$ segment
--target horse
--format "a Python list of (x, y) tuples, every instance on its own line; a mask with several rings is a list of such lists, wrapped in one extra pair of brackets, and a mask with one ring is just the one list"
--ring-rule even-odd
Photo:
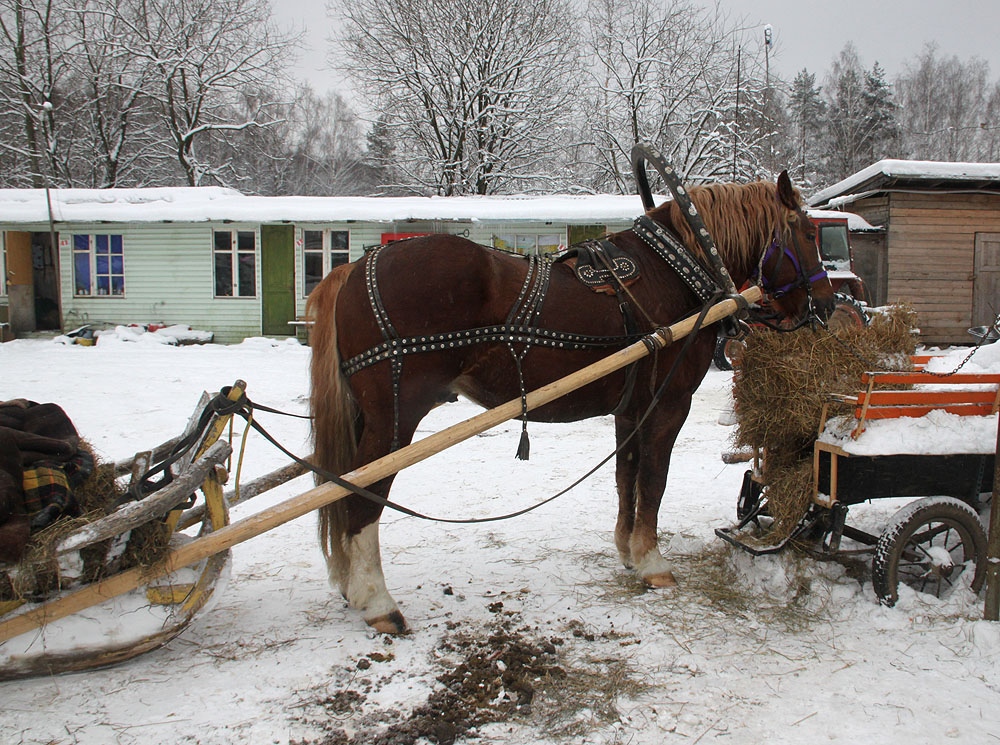
[[(476, 330), (501, 328), (532, 292), (528, 275), (539, 263), (444, 234), (412, 238), (388, 245), (328, 274), (310, 295), (306, 310), (312, 321), (311, 397), (315, 465), (335, 474), (344, 474), (409, 443), (421, 419), (435, 406), (459, 394), (486, 408), (495, 407), (592, 363), (615, 350), (600, 346), (541, 344), (521, 336), (515, 343), (489, 334), (476, 339)], [(562, 423), (613, 413), (617, 444), (627, 443), (615, 455), (618, 514), (613, 537), (622, 563), (651, 588), (667, 588), (677, 584), (669, 564), (657, 546), (657, 520), (674, 442), (688, 414), (693, 394), (710, 367), (717, 330), (714, 324), (698, 331), (678, 363), (680, 342), (639, 361), (630, 386), (628, 371), (620, 370), (531, 412), (528, 419)], [(715, 184), (688, 190), (736, 287), (751, 279), (774, 291), (773, 303), (787, 318), (828, 318), (834, 307), (834, 294), (818, 255), (814, 229), (786, 172), (775, 183)], [(319, 533), (331, 583), (377, 632), (406, 633), (407, 623), (385, 585), (377, 527), (383, 507), (354, 493), (320, 510)], [(596, 293), (580, 282), (566, 262), (548, 263), (547, 292), (516, 322), (576, 338), (606, 337), (625, 347), (620, 297)], [(697, 311), (704, 304), (667, 263), (631, 229), (605, 237), (637, 264), (639, 277), (628, 289), (628, 303), (638, 307), (637, 322), (645, 333)], [(673, 232), (695, 256), (702, 252), (677, 204), (669, 201), (645, 213), (655, 224)], [(438, 341), (404, 356), (391, 354), (393, 339)], [(392, 476), (368, 488), (388, 498)], [(677, 365), (654, 408), (649, 406), (676, 361)], [(344, 365), (362, 358), (366, 365)]]

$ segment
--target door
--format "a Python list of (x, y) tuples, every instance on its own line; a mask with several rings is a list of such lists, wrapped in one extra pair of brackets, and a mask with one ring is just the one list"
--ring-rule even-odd
[(991, 325), (1000, 311), (1000, 233), (977, 233), (975, 241), (975, 266), (973, 292), (973, 307), (972, 326)]
[(9, 309), (10, 329), (15, 334), (36, 331), (36, 322), (33, 265), (32, 260), (32, 236), (31, 232), (9, 231), (5, 233), (6, 259), (6, 275)]
[(273, 336), (287, 336), (294, 335), (296, 329), (288, 323), (295, 320), (294, 275), (294, 227), (290, 225), (261, 226), (261, 270), (262, 292), (262, 334)]

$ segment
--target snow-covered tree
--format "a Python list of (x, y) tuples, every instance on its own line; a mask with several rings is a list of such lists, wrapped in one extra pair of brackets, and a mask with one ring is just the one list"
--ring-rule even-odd
[(789, 137), (794, 151), (794, 163), (790, 163), (799, 179), (806, 184), (814, 186), (823, 151), (821, 140), (826, 108), (821, 96), (821, 89), (815, 85), (816, 76), (803, 68), (796, 76), (791, 85), (787, 103), (790, 123)]
[(419, 3), (400, 3), (389, 0), (341, 0), (343, 28), (334, 62), (348, 61), (347, 71), (356, 79), (396, 144), (396, 163), (401, 177), (412, 187), (443, 195), (468, 193), (487, 194), (515, 190), (545, 190), (557, 179), (550, 166), (556, 152), (566, 144), (563, 139), (572, 103), (578, 91), (572, 77), (575, 69), (572, 14), (568, 0), (538, 0), (529, 4), (515, 0), (429, 0)]
[(877, 160), (895, 155), (896, 142), (895, 107), (890, 89), (884, 80), (884, 73), (877, 62), (869, 72), (863, 69), (853, 44), (848, 42), (833, 64), (826, 87), (828, 119), (828, 178), (839, 179), (851, 174)]
[(230, 133), (275, 124), (274, 102), (270, 97), (254, 95), (259, 90), (279, 90), (282, 74), (296, 48), (292, 39), (276, 31), (270, 21), (270, 7), (266, 0), (135, 0), (135, 13), (127, 18), (128, 27), (118, 41), (125, 52), (150, 68), (150, 79), (144, 93), (155, 103), (166, 137), (162, 144), (177, 161), (188, 185), (199, 185), (212, 181), (227, 183), (227, 163), (211, 162), (199, 154), (199, 144), (210, 138), (226, 138)]
[(60, 121), (65, 112), (67, 79), (70, 73), (70, 38), (66, 30), (70, 19), (65, 7), (59, 0), (0, 0), (0, 113), (0, 146), (14, 170), (14, 185), (39, 187), (48, 184), (65, 182), (68, 170), (60, 144)]
[(590, 66), (590, 113), (588, 117), (595, 190), (633, 192), (629, 153), (634, 143), (647, 140), (659, 146), (685, 180), (755, 177), (760, 171), (764, 143), (773, 130), (763, 114), (767, 88), (760, 53), (724, 17), (687, 2), (652, 3), (641, 0), (591, 0), (587, 9), (589, 48), (595, 51)]

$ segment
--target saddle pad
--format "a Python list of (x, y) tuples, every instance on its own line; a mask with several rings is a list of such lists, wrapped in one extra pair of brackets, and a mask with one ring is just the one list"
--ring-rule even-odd
[(572, 267), (579, 281), (597, 293), (613, 295), (622, 286), (628, 286), (639, 280), (639, 269), (635, 261), (609, 241), (603, 240), (593, 240), (572, 246), (562, 260)]

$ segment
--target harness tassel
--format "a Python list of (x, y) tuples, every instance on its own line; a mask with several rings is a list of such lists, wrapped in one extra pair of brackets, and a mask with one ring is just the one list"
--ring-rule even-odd
[(527, 423), (526, 421), (522, 423), (522, 431), (516, 455), (516, 458), (520, 460), (529, 460), (530, 444), (527, 428)]

